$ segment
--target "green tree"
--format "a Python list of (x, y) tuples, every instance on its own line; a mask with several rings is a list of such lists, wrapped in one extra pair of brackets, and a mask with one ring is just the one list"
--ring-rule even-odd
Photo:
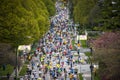
[(86, 26), (87, 23), (90, 26), (92, 26), (92, 29), (95, 30), (108, 31), (119, 30), (120, 25), (119, 21), (120, 17), (120, 11), (119, 7), (120, 1), (118, 0), (98, 0), (100, 1), (96, 0), (72, 0), (74, 1), (69, 0), (73, 3), (72, 7), (73, 5), (73, 16), (75, 23), (78, 22), (82, 25), (84, 24)]
[[(37, 40), (39, 40), (40, 36), (41, 38), (49, 28), (49, 13), (47, 8), (43, 1), (39, 0), (0, 0), (0, 44), (4, 44), (2, 43), (8, 44), (4, 46), (6, 46), (6, 49), (8, 45), (12, 46), (11, 51), (9, 55), (15, 56), (15, 53), (14, 55), (11, 53), (15, 51), (12, 51), (20, 45), (29, 44), (30, 44)], [(7, 52), (5, 53), (4, 52), (2, 53), (7, 54), (3, 57), (8, 56)], [(12, 58), (9, 56), (9, 60), (10, 59)], [(0, 46), (1, 50), (2, 48), (2, 46)], [(12, 60), (15, 61), (15, 59)]]
[[(24, 8), (29, 11), (33, 12), (35, 20), (36, 19), (37, 20), (40, 33), (40, 38), (49, 28), (49, 14), (45, 5), (42, 1), (38, 0), (31, 0), (32, 1), (27, 0), (25, 1), (23, 0), (22, 5), (23, 3)], [(33, 1), (34, 5), (31, 3), (28, 2), (32, 2)], [(27, 5), (25, 4), (30, 3)], [(32, 5), (33, 8), (31, 8)]]
[[(80, 24), (88, 24), (89, 22), (88, 22), (89, 14), (94, 5), (95, 5), (95, 3), (94, 0), (79, 0), (78, 2), (77, 0), (73, 1), (74, 9), (73, 9), (74, 11), (73, 11), (74, 20), (75, 20), (75, 22), (80, 22)], [(76, 3), (77, 3), (77, 4)], [(75, 4), (76, 4), (76, 5)]]
[(47, 8), (48, 11), (50, 16), (53, 16), (55, 13), (55, 4), (54, 6), (55, 2), (51, 0), (42, 0)]
[[(38, 39), (39, 35), (39, 30), (36, 20), (35, 20), (33, 15), (32, 13), (27, 11), (20, 5), (20, 1), (19, 1), (5, 0), (7, 1), (3, 1), (0, 7), (1, 7), (0, 10), (1, 8), (3, 12), (0, 13), (1, 14), (0, 17), (0, 38), (1, 42), (8, 43), (13, 44), (11, 45), (15, 45), (17, 46), (23, 44), (28, 44), (32, 43), (35, 39)], [(36, 36), (33, 35), (37, 34), (36, 35)], [(31, 38), (28, 38), (29, 37)]]
[(42, 1), (38, 0), (19, 0), (15, 1), (11, 0), (1, 0), (0, 3), (0, 10), (1, 8), (0, 17), (0, 38), (1, 42), (13, 44), (11, 45), (14, 45), (29, 44), (36, 40), (38, 40), (49, 28), (49, 14), (47, 9), (45, 5)]
[(108, 0), (104, 0), (106, 1), (101, 2), (101, 7), (100, 5), (101, 10), (101, 14), (103, 19), (103, 27), (102, 25), (104, 31), (105, 30), (117, 30), (120, 26), (119, 21), (120, 17), (119, 13), (120, 15), (120, 11), (119, 7), (120, 1), (118, 0), (112, 0), (114, 1)]

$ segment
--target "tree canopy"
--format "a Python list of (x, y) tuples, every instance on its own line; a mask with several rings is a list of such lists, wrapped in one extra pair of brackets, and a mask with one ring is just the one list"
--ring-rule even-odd
[(106, 32), (97, 39), (93, 41), (92, 45), (94, 48), (95, 54), (94, 52), (94, 57), (96, 62), (99, 62), (99, 73), (101, 80), (105, 79), (108, 80), (119, 80), (120, 73), (119, 69), (120, 65), (119, 66), (120, 62), (120, 49), (119, 51), (120, 47), (120, 33), (118, 32)]
[(100, 1), (96, 0), (70, 0), (73, 5), (72, 4), (73, 8), (73, 16), (75, 23), (79, 23), (78, 22), (82, 25), (87, 25), (91, 26), (93, 30), (97, 30), (108, 31), (118, 30), (120, 26), (119, 19), (120, 21), (120, 11), (119, 7), (120, 1), (118, 0), (98, 0)]
[(53, 16), (55, 13), (55, 4), (54, 6), (55, 1), (53, 0), (42, 0), (45, 4), (49, 13), (50, 16)]
[[(50, 0), (49, 1), (50, 5), (46, 4), (49, 2), (42, 0), (44, 1), (38, 0), (14, 0), (16, 1), (10, 0), (0, 0), (0, 42), (3, 43), (8, 43), (14, 46), (17, 46), (23, 44), (29, 44), (36, 40), (38, 40), (49, 28), (49, 16), (53, 15), (54, 13), (54, 3)], [(52, 7), (49, 7), (50, 6)]]

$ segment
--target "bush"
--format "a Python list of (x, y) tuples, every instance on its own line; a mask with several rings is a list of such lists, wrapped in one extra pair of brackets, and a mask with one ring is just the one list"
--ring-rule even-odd
[(81, 40), (81, 44), (83, 48), (86, 48), (87, 46), (86, 42), (87, 44), (87, 41), (85, 40)]
[(6, 76), (8, 74), (6, 73), (12, 74), (12, 73), (14, 69), (14, 67), (9, 64), (7, 66), (6, 64), (6, 69), (4, 71), (2, 67), (0, 67), (0, 76)]

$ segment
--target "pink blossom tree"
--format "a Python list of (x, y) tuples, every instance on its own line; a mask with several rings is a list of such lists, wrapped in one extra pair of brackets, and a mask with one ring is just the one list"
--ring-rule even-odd
[(98, 61), (99, 63), (99, 72), (101, 79), (102, 80), (118, 80), (120, 79), (119, 75), (120, 77), (120, 69), (119, 71), (120, 65), (119, 66), (120, 62), (120, 32), (106, 32), (103, 34), (98, 38), (97, 39), (92, 41), (91, 46), (93, 47), (94, 51), (94, 57), (95, 61)]

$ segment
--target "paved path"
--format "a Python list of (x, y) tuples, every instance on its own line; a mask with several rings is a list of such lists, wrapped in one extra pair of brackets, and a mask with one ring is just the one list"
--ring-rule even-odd
[[(28, 66), (28, 71), (24, 77), (24, 80), (28, 79), (33, 80), (39, 79), (38, 80), (41, 78), (43, 80), (65, 80), (65, 76), (66, 76), (66, 80), (70, 80), (70, 78), (75, 80), (79, 80), (77, 77), (77, 73), (83, 73), (83, 75), (90, 71), (89, 64), (86, 63), (87, 56), (84, 55), (86, 54), (79, 52), (81, 53), (77, 56), (74, 56), (74, 53), (75, 55), (77, 51), (72, 52), (72, 48), (73, 48), (72, 44), (72, 40), (74, 40), (74, 36), (77, 36), (77, 32), (75, 27), (69, 26), (68, 27), (69, 22), (71, 23), (73, 23), (69, 21), (69, 11), (67, 7), (63, 7), (63, 3), (59, 2), (56, 2), (56, 11), (57, 11), (56, 15), (52, 17), (51, 22), (54, 26), (51, 27), (51, 28), (44, 36), (40, 41), (37, 48), (35, 52), (32, 56), (30, 62), (30, 63)], [(81, 52), (82, 50), (84, 52), (89, 51), (89, 49), (85, 49), (81, 48)], [(75, 69), (78, 69), (78, 72), (76, 73)], [(74, 34), (75, 32), (76, 34)]]

